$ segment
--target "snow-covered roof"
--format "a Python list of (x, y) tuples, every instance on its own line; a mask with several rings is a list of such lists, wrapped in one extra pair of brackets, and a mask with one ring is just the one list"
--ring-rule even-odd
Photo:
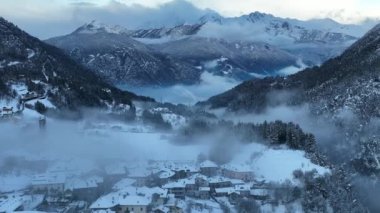
[(39, 185), (56, 184), (64, 184), (66, 179), (65, 175), (59, 174), (45, 173), (47, 174), (42, 174), (34, 176), (32, 180), (32, 185)]
[(234, 186), (235, 190), (238, 191), (250, 191), (251, 187), (251, 185), (249, 184), (244, 184), (242, 185), (238, 185)]
[(92, 210), (92, 213), (116, 213), (116, 212), (109, 209), (104, 209), (106, 210)]
[(177, 181), (170, 182), (162, 186), (164, 188), (168, 188), (166, 189), (173, 188), (183, 188), (187, 186), (185, 185), (194, 185), (196, 183), (196, 179), (200, 178), (206, 181), (208, 180), (208, 177), (201, 174), (195, 174), (187, 178), (177, 180)]
[(201, 169), (202, 168), (213, 168), (218, 167), (218, 165), (212, 161), (208, 160), (205, 161), (200, 164)]
[(46, 213), (48, 212), (42, 211), (18, 211), (15, 213)]
[(125, 188), (133, 185), (136, 181), (136, 180), (129, 178), (125, 178), (121, 180), (115, 184), (112, 188), (114, 190), (121, 190)]
[(210, 177), (206, 180), (210, 183), (218, 183), (231, 182), (231, 179), (225, 177), (219, 176), (213, 176), (215, 177)]
[(118, 201), (119, 205), (132, 206), (146, 206), (150, 204), (151, 202), (146, 197), (138, 196), (125, 196)]
[(121, 205), (130, 205), (127, 203), (134, 203), (131, 201), (138, 201), (140, 205), (145, 205), (146, 201), (151, 201), (154, 194), (158, 194), (162, 198), (166, 198), (168, 195), (168, 190), (157, 187), (150, 188), (148, 187), (139, 187), (127, 186), (121, 190), (110, 193), (101, 197), (94, 202), (90, 206), (91, 209), (108, 209), (120, 204)]
[(94, 188), (98, 187), (98, 185), (95, 179), (84, 179), (74, 178), (76, 179), (71, 179), (67, 181), (66, 180), (65, 186), (65, 190), (70, 189), (68, 190), (83, 189), (90, 188)]
[(90, 205), (90, 209), (108, 209), (113, 207), (117, 205), (118, 203), (119, 197), (122, 196), (122, 195), (116, 192), (115, 193), (111, 193), (103, 196), (97, 199), (95, 202)]
[(199, 191), (210, 191), (210, 187), (199, 187)]
[(21, 206), (22, 206), (22, 199), (18, 196), (14, 197), (12, 196), (4, 200), (0, 200), (0, 212), (12, 212), (14, 211)]
[(195, 165), (187, 164), (183, 164), (181, 165), (176, 165), (176, 167), (172, 168), (172, 170), (176, 171), (180, 171), (184, 170), (182, 171), (198, 172), (199, 171), (199, 167), (198, 169)]
[(166, 169), (162, 171), (159, 173), (159, 178), (163, 179), (173, 177), (175, 174), (176, 173), (170, 170)]
[(191, 161), (156, 161), (152, 166), (157, 169), (161, 170), (164, 169), (168, 169), (174, 171), (184, 171), (197, 172), (200, 170), (195, 166), (195, 162)]
[(217, 193), (228, 193), (226, 194), (236, 193), (234, 192), (238, 193), (235, 189), (234, 187), (226, 187), (224, 188), (216, 188), (215, 191)]
[(231, 181), (232, 185), (241, 185), (246, 183), (242, 180), (236, 179), (228, 179)]
[[(166, 189), (177, 188), (185, 188), (188, 183), (189, 185), (189, 182), (185, 179), (183, 179), (178, 181), (172, 182), (170, 182), (162, 186), (162, 188)], [(190, 184), (192, 183), (191, 181)]]
[(188, 178), (186, 179), (194, 179), (192, 180), (201, 179), (206, 180), (210, 177), (208, 177), (199, 173), (195, 173), (197, 174), (194, 174)]
[(154, 211), (160, 211), (165, 213), (169, 213), (170, 211), (170, 209), (168, 207), (161, 205), (159, 206), (158, 206), (152, 209)]
[(119, 193), (131, 195), (137, 195), (146, 197), (150, 199), (154, 194), (158, 194), (159, 196), (164, 198), (167, 197), (168, 193), (168, 191), (169, 190), (158, 187), (148, 188), (150, 187), (138, 187), (128, 186), (130, 187), (126, 187), (119, 191)]

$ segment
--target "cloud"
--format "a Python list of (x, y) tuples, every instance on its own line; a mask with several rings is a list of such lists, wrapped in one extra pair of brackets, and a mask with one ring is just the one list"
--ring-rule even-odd
[(147, 95), (156, 99), (163, 102), (177, 103), (188, 104), (194, 104), (199, 101), (203, 101), (207, 99), (212, 96), (219, 94), (232, 88), (241, 82), (234, 80), (227, 77), (217, 76), (207, 72), (203, 72), (201, 76), (201, 80), (200, 84), (192, 85), (177, 85), (168, 87), (158, 88), (149, 88), (151, 87), (143, 88), (124, 88), (130, 91), (136, 92), (138, 94), (143, 95)]
[(47, 1), (43, 0), (0, 0), (0, 14), (7, 19), (15, 23), (33, 35), (44, 39), (55, 36), (69, 33), (82, 24), (95, 20), (110, 24), (116, 24), (130, 28), (138, 28), (144, 26), (152, 27), (153, 26), (158, 27), (166, 24), (173, 25), (185, 22), (191, 22), (198, 19), (207, 11), (211, 9), (225, 16), (238, 16), (256, 11), (270, 13), (282, 17), (289, 17), (301, 19), (320, 18), (330, 17), (342, 22), (356, 22), (364, 20), (368, 17), (379, 17), (378, 12), (380, 9), (380, 1), (339, 0), (333, 1), (325, 0), (317, 1), (311, 0), (297, 1), (297, 7), (287, 7), (295, 2), (292, 0), (284, 0), (280, 1), (272, 0), (161, 0), (51, 0)]
[(108, 24), (115, 25), (119, 25), (131, 29), (150, 27), (174, 26), (186, 22), (194, 22), (208, 11), (199, 9), (189, 2), (182, 0), (173, 1), (168, 3), (163, 2), (155, 7), (149, 7), (131, 2), (127, 4), (122, 1), (111, 0), (106, 3), (97, 1), (71, 1), (67, 4), (60, 3), (57, 1), (41, 2), (41, 0), (34, 0), (35, 4), (31, 4), (32, 0), (24, 4), (24, 1), (16, 0), (11, 3), (0, 0), (5, 7), (0, 7), (0, 13), (7, 19), (15, 23), (33, 35), (43, 39), (51, 37), (70, 33), (79, 26), (94, 20)]
[[(328, 0), (321, 0), (317, 1), (313, 0), (306, 0), (294, 2), (294, 0), (283, 0), (279, 1), (273, 0), (236, 0), (232, 1), (228, 0), (192, 0), (191, 2), (202, 8), (210, 8), (215, 10), (224, 15), (231, 16), (237, 16), (255, 11), (260, 11), (273, 14), (282, 17), (288, 17), (301, 19), (305, 20), (315, 18), (324, 18), (328, 17), (337, 19), (337, 21), (350, 22), (357, 22), (362, 20), (366, 17), (379, 17), (380, 1), (374, 0), (336, 0), (332, 1)], [(344, 10), (346, 12), (342, 16), (330, 17), (328, 12), (340, 11)], [(290, 7), (288, 6), (296, 4), (296, 6)]]

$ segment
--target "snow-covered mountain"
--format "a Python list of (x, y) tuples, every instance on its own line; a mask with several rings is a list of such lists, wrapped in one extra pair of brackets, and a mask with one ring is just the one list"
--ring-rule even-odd
[[(47, 99), (46, 103), (52, 103), (56, 108), (66, 110), (75, 110), (84, 107), (114, 107), (119, 104), (132, 105), (132, 100), (153, 100), (148, 98), (138, 96), (132, 93), (126, 91), (122, 91), (106, 83), (101, 79), (90, 71), (68, 57), (59, 49), (49, 45), (29, 35), (1, 17), (0, 20), (0, 95), (1, 99), (13, 100), (22, 105), (26, 100), (37, 99)], [(20, 92), (20, 87), (24, 88), (22, 94)]]
[(106, 33), (121, 34), (125, 33), (129, 33), (131, 32), (126, 29), (118, 25), (113, 26), (111, 25), (107, 25), (103, 23), (98, 22), (95, 20), (91, 21), (93, 22), (87, 23), (85, 24), (74, 31), (74, 33), (81, 34), (87, 34)]
[[(199, 106), (221, 110), (225, 109), (224, 119), (229, 113), (234, 119), (241, 113), (246, 116), (252, 115), (251, 119), (256, 122), (263, 117), (267, 119), (279, 119), (284, 118), (283, 114), (290, 114), (295, 122), (299, 123), (302, 128), (309, 126), (310, 131), (319, 139), (320, 150), (324, 150), (329, 159), (337, 166), (348, 172), (350, 181), (356, 190), (361, 192), (360, 198), (370, 210), (370, 212), (379, 212), (379, 207), (376, 201), (368, 199), (368, 191), (374, 191), (379, 192), (380, 175), (380, 136), (379, 132), (380, 104), (380, 25), (377, 25), (360, 39), (347, 49), (342, 55), (329, 60), (319, 67), (309, 68), (296, 74), (285, 77), (274, 77), (247, 81), (224, 93), (213, 97), (206, 101), (198, 104)], [(303, 111), (300, 116), (296, 114)], [(328, 130), (324, 130), (327, 126)]]
[(46, 40), (47, 42), (62, 49), (74, 59), (114, 84), (134, 86), (163, 86), (179, 84), (194, 84), (199, 82), (201, 73), (206, 70), (218, 74), (244, 80), (259, 76), (283, 74), (280, 70), (290, 67), (293, 71), (306, 66), (320, 65), (325, 61), (338, 55), (346, 48), (358, 39), (367, 29), (368, 25), (346, 25), (338, 23), (330, 19), (316, 19), (307, 21), (285, 18), (281, 18), (268, 14), (256, 12), (238, 17), (224, 17), (213, 11), (209, 11), (198, 18), (174, 26), (170, 25), (157, 28), (126, 29), (120, 26), (108, 25), (93, 21), (78, 28), (71, 34)]
[(197, 66), (202, 66), (203, 69), (222, 75), (233, 76), (239, 78), (237, 75), (241, 75), (240, 77), (247, 75), (245, 79), (249, 79), (253, 77), (248, 75), (270, 75), (275, 74), (276, 71), (288, 66), (297, 66), (297, 57), (274, 46), (265, 43), (244, 41), (227, 41), (222, 39), (198, 37), (196, 36), (168, 42), (160, 44), (151, 45), (152, 47), (161, 52), (178, 58), (184, 60)]
[(177, 60), (173, 57), (167, 56), (153, 50), (144, 44), (130, 38), (127, 34), (128, 31), (119, 27), (113, 27), (95, 22), (91, 22), (82, 26), (69, 35), (53, 38), (46, 41), (46, 42), (63, 49), (70, 56), (77, 61), (114, 84), (118, 84), (160, 86), (169, 85), (180, 83), (189, 84), (195, 83), (199, 81), (200, 71), (194, 67), (187, 63)]
[(132, 37), (148, 39), (160, 39), (165, 41), (168, 39), (179, 39), (184, 37), (193, 36), (207, 37), (223, 39), (231, 41), (241, 41), (264, 42), (285, 50), (301, 58), (306, 63), (310, 65), (320, 64), (330, 58), (339, 55), (343, 50), (354, 42), (366, 32), (371, 27), (368, 25), (347, 25), (338, 23), (330, 19), (315, 19), (307, 21), (303, 21), (294, 19), (276, 17), (270, 14), (256, 12), (238, 17), (224, 17), (214, 12), (210, 12), (199, 18), (197, 22), (184, 24), (173, 27), (168, 27), (152, 29), (146, 29), (133, 31), (129, 33)]
[[(274, 46), (260, 42), (240, 41), (230, 41), (219, 38), (206, 38), (192, 35), (199, 31), (203, 24), (189, 25), (184, 24), (173, 28), (167, 28), (131, 31), (118, 26), (111, 26), (94, 22), (82, 26), (69, 35), (49, 39), (47, 42), (65, 50), (67, 54), (99, 75), (116, 84), (126, 84), (132, 86), (164, 86), (178, 84), (196, 84), (200, 79), (200, 74), (206, 70), (221, 75), (225, 75), (239, 79), (252, 79), (252, 74), (269, 75), (276, 71), (289, 66), (298, 66), (297, 57)], [(154, 42), (156, 38), (160, 42)], [(160, 38), (165, 40), (164, 44)]]
[(310, 68), (293, 75), (286, 77), (267, 78), (265, 79), (248, 81), (227, 92), (209, 99), (206, 103), (211, 104), (212, 107), (227, 107), (232, 110), (262, 110), (269, 105), (265, 97), (271, 92), (279, 90), (293, 90), (300, 91), (300, 94), (287, 100), (286, 103), (293, 104), (297, 104), (306, 103), (314, 105), (319, 114), (323, 112), (337, 114), (343, 110), (350, 110), (362, 118), (369, 119), (373, 117), (380, 117), (379, 102), (380, 104), (379, 93), (380, 51), (380, 25), (377, 25), (362, 38), (346, 50), (343, 54), (338, 57), (328, 61), (320, 67)]

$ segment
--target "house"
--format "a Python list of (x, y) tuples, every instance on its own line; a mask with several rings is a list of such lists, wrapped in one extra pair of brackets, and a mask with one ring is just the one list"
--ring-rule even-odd
[(99, 181), (96, 179), (89, 178), (83, 179), (76, 178), (74, 179), (68, 180), (65, 184), (65, 192), (69, 191), (71, 192), (71, 196), (77, 199), (86, 201), (90, 201), (90, 202), (94, 200), (98, 197), (98, 187)]
[(229, 163), (222, 166), (222, 173), (224, 177), (227, 177), (233, 179), (237, 179), (245, 181), (249, 181), (253, 180), (254, 176), (252, 169), (247, 165), (245, 164), (233, 164)]
[(202, 199), (208, 199), (210, 198), (210, 194), (211, 190), (210, 187), (199, 187), (199, 198)]
[(0, 109), (0, 113), (1, 117), (6, 118), (11, 117), (13, 114), (13, 107), (3, 107), (1, 111)]
[(148, 206), (151, 202), (147, 198), (140, 196), (126, 196), (118, 200), (118, 205), (116, 208), (116, 212), (119, 213), (131, 212), (136, 213), (146, 213), (150, 210), (148, 210)]
[(238, 185), (234, 186), (235, 190), (235, 191), (240, 192), (238, 193), (242, 196), (248, 197), (250, 196), (251, 186), (249, 184), (246, 184), (242, 185)]
[(235, 192), (230, 193), (228, 196), (228, 200), (230, 204), (234, 205), (238, 204), (238, 202), (242, 197), (242, 195), (238, 192), (235, 191)]
[(186, 208), (186, 204), (185, 201), (176, 199), (173, 195), (171, 196), (170, 196), (168, 201), (165, 205), (165, 207), (169, 208), (169, 212), (172, 213), (181, 213), (185, 212)]
[(33, 191), (40, 191), (45, 192), (48, 194), (50, 194), (63, 193), (65, 188), (65, 177), (61, 175), (52, 173), (48, 173), (46, 174), (38, 175), (33, 178), (32, 181), (31, 186)]
[(152, 195), (152, 204), (157, 205), (155, 206), (159, 205), (163, 205), (167, 201), (168, 197), (168, 190), (164, 189), (163, 189), (156, 187), (158, 190), (155, 191)]
[(108, 209), (104, 210), (92, 210), (91, 213), (117, 213), (115, 211)]
[(211, 188), (212, 189), (220, 188), (231, 187), (233, 186), (231, 180), (231, 179), (226, 178), (218, 176), (216, 177), (212, 177), (208, 178), (209, 185)]
[(175, 172), (174, 180), (175, 179), (180, 179), (185, 178), (198, 173), (199, 171), (199, 169), (198, 169), (194, 166), (186, 164), (180, 164), (182, 165), (177, 165), (171, 169)]
[(185, 198), (186, 194), (186, 181), (180, 180), (181, 181), (171, 182), (162, 186), (162, 188), (167, 189), (169, 193), (169, 194), (173, 194), (175, 197), (176, 198), (181, 198), (181, 199)]
[(255, 199), (258, 200), (267, 200), (269, 198), (269, 194), (267, 189), (255, 188), (257, 189), (251, 189), (250, 192), (250, 196)]
[(186, 185), (185, 190), (187, 196), (197, 197), (199, 192), (198, 189), (198, 187), (194, 179), (189, 179), (186, 181)]
[(158, 178), (160, 186), (161, 185), (165, 184), (171, 180), (173, 180), (176, 173), (174, 171), (167, 169), (163, 169), (165, 170), (161, 170), (158, 174)]
[(207, 176), (214, 176), (218, 174), (219, 168), (217, 164), (209, 160), (207, 160), (203, 162), (200, 165), (200, 173)]
[(225, 187), (223, 188), (216, 188), (215, 191), (215, 196), (220, 197), (226, 197), (233, 193), (237, 193), (234, 187)]
[(183, 198), (186, 196), (195, 197), (199, 197), (199, 187), (208, 187), (209, 185), (206, 176), (200, 174), (196, 174), (187, 178), (181, 179), (174, 182), (170, 182), (167, 184), (163, 185), (163, 189), (164, 188), (168, 189), (170, 194), (174, 194), (176, 198)]
[(116, 191), (118, 190), (121, 190), (127, 187), (129, 187), (135, 185), (136, 180), (129, 178), (124, 178), (122, 179), (115, 184), (113, 184), (115, 185), (111, 188)]
[(163, 206), (160, 206), (153, 208), (152, 211), (154, 213), (169, 213), (170, 211), (169, 207)]
[(109, 194), (102, 196), (92, 203), (89, 208), (90, 208), (92, 212), (97, 211), (105, 210), (106, 211), (110, 210), (115, 211), (114, 208), (119, 204), (118, 201), (120, 197), (122, 195), (118, 193), (109, 193)]

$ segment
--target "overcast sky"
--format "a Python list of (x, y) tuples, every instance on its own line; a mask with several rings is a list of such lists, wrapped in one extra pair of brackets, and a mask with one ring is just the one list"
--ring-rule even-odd
[(256, 11), (270, 13), (276, 16), (302, 19), (303, 20), (315, 18), (331, 18), (337, 21), (345, 23), (357, 23), (367, 18), (380, 18), (380, 0), (301, 0), (297, 1), (293, 0), (180, 0), (176, 2), (172, 2), (172, 0), (0, 0), (0, 15), (15, 23), (30, 33), (41, 38), (46, 38), (58, 35), (67, 34), (79, 26), (94, 19), (105, 23), (122, 25), (130, 28), (137, 27), (145, 24), (170, 23), (174, 24), (182, 21), (191, 20), (204, 13), (205, 9), (215, 10), (222, 15), (227, 16), (238, 16)]

